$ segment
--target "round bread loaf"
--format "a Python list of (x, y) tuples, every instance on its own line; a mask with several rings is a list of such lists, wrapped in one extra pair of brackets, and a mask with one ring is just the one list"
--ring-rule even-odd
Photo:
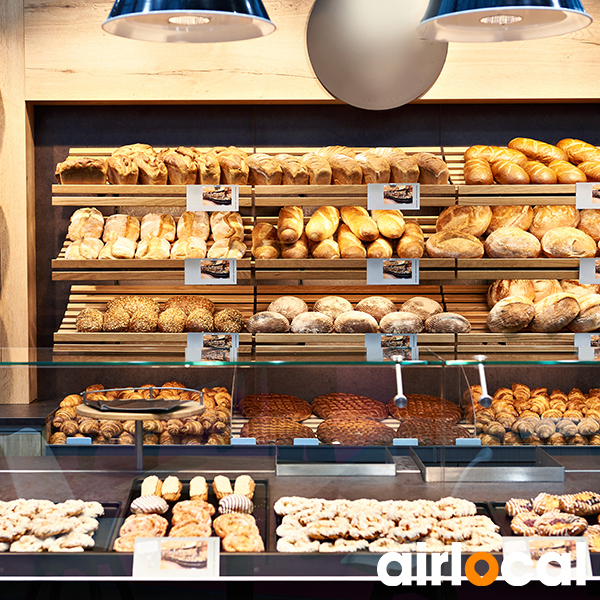
[(542, 250), (546, 256), (556, 258), (590, 258), (595, 256), (597, 248), (596, 242), (588, 235), (582, 231), (573, 227), (558, 227), (547, 232), (543, 237), (541, 242)]
[(337, 333), (378, 333), (378, 324), (374, 317), (364, 312), (356, 311), (348, 311), (337, 317), (334, 323), (334, 328)]
[(600, 240), (600, 210), (594, 209), (584, 209), (580, 211), (580, 221), (577, 227), (579, 229), (594, 239), (597, 244)]
[(511, 296), (518, 296), (526, 298), (533, 302), (535, 297), (534, 285), (531, 280), (510, 279), (506, 280), (497, 280), (492, 283), (488, 289), (487, 296), (487, 302), (490, 309), (498, 302), (504, 298)]
[(171, 333), (181, 333), (184, 331), (186, 323), (186, 313), (181, 309), (175, 306), (168, 308), (159, 314), (158, 319), (158, 329), (160, 332)]
[(489, 313), (487, 319), (487, 325), (491, 332), (498, 333), (510, 333), (519, 331), (528, 325), (534, 317), (535, 313), (534, 302), (528, 298), (517, 296), (509, 296), (496, 303)]
[(285, 333), (289, 331), (290, 325), (289, 321), (282, 315), (276, 312), (264, 311), (256, 314), (249, 318), (246, 327), (250, 333)]
[(535, 309), (535, 315), (530, 325), (533, 332), (558, 332), (565, 327), (578, 316), (580, 310), (579, 303), (573, 294), (562, 292), (545, 297), (534, 305)]
[(327, 296), (316, 301), (313, 306), (313, 310), (330, 316), (334, 321), (339, 315), (353, 310), (352, 304), (349, 301), (342, 297), (334, 296)]
[(332, 318), (322, 313), (316, 312), (306, 312), (298, 314), (292, 321), (290, 327), (291, 333), (331, 333), (333, 330), (334, 322)]
[(439, 216), (436, 222), (436, 232), (449, 231), (459, 231), (477, 237), (481, 236), (487, 229), (490, 224), (492, 217), (492, 209), (488, 206), (451, 206), (444, 209)]
[(358, 311), (367, 313), (376, 319), (378, 324), (384, 316), (390, 313), (398, 311), (395, 305), (391, 300), (384, 297), (378, 296), (371, 296), (360, 301), (357, 305), (355, 310)]
[(600, 285), (596, 284), (580, 284), (578, 280), (561, 280), (560, 284), (562, 291), (574, 294), (578, 298), (594, 294), (600, 294)]
[(486, 233), (489, 234), (502, 227), (517, 227), (526, 231), (531, 226), (533, 218), (533, 208), (530, 206), (491, 206), (492, 217)]
[(436, 301), (426, 297), (417, 297), (412, 298), (407, 301), (400, 307), (400, 311), (412, 313), (418, 316), (423, 322), (432, 316), (443, 312), (443, 307)]
[[(192, 309), (190, 312), (185, 321), (185, 329), (189, 332), (210, 332), (215, 330), (215, 319), (210, 311), (202, 309)], [(221, 332), (225, 332), (227, 329), (218, 328), (217, 331)]]
[(78, 332), (101, 332), (103, 328), (103, 320), (104, 318), (102, 312), (96, 309), (88, 308), (84, 308), (78, 315), (76, 319), (76, 328)]
[(546, 233), (551, 230), (558, 227), (577, 227), (580, 220), (579, 212), (574, 206), (558, 205), (556, 206), (536, 206), (534, 209), (533, 220), (528, 232), (533, 233), (540, 241)]
[(600, 328), (600, 294), (592, 294), (578, 298), (580, 309), (578, 316), (568, 325), (569, 329), (574, 332), (579, 333), (594, 331)]
[(536, 237), (520, 228), (516, 227), (501, 227), (491, 233), (485, 242), (485, 248), (487, 255), (493, 258), (536, 258), (540, 253), (541, 247), (540, 243)]
[(536, 303), (548, 296), (555, 294), (560, 293), (564, 291), (561, 286), (558, 280), (554, 279), (550, 279), (546, 280), (531, 280), (534, 287), (534, 303)]
[(380, 328), (383, 333), (394, 334), (402, 334), (419, 333), (423, 331), (424, 325), (423, 321), (418, 315), (408, 312), (399, 311), (386, 314), (380, 321)]
[(308, 311), (308, 307), (305, 301), (297, 297), (291, 296), (282, 296), (271, 302), (267, 309), (267, 312), (275, 312), (280, 314), (290, 321), (291, 321), (298, 315)]
[(238, 333), (242, 331), (245, 324), (245, 320), (241, 312), (235, 309), (228, 308), (217, 312), (214, 316), (214, 326), (216, 331), (230, 333)]
[(446, 230), (433, 235), (426, 241), (426, 247), (428, 255), (433, 258), (481, 258), (484, 254), (484, 247), (480, 240), (470, 234), (452, 230)]
[(471, 329), (470, 321), (458, 313), (445, 312), (431, 316), (425, 321), (425, 331), (432, 333), (469, 333)]

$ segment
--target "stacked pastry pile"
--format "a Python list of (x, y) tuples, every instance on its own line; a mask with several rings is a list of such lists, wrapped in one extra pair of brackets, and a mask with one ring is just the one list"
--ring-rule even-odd
[(202, 332), (239, 333), (244, 329), (245, 319), (239, 311), (229, 308), (217, 311), (213, 302), (208, 298), (201, 296), (174, 296), (166, 301), (162, 306), (153, 298), (141, 296), (118, 296), (107, 302), (105, 313), (93, 308), (84, 308), (76, 318), (76, 331), (88, 333), (101, 332), (125, 332), (146, 333), (161, 332), (165, 333)]
[(568, 138), (560, 140), (556, 146), (543, 142), (527, 138), (515, 138), (509, 142), (508, 148), (478, 145), (470, 147), (464, 154), (464, 173), (466, 185), (490, 185), (495, 182), (502, 185), (549, 184), (572, 184), (589, 181), (600, 181), (600, 149), (582, 140)]
[(600, 525), (589, 525), (586, 517), (596, 516), (600, 514), (600, 494), (588, 491), (575, 494), (559, 495), (553, 495), (542, 492), (533, 499), (526, 499), (512, 498), (505, 505), (506, 514), (511, 518), (511, 529), (516, 535), (527, 536), (577, 536), (582, 535), (588, 538), (588, 546), (591, 552), (600, 552)]
[(478, 515), (476, 504), (463, 499), (448, 497), (438, 501), (424, 500), (409, 501), (399, 500), (380, 501), (371, 499), (349, 500), (327, 500), (316, 498), (282, 497), (274, 505), (275, 512), (282, 520), (276, 531), (278, 537), (277, 552), (340, 552), (345, 553), (367, 550), (371, 552), (442, 552), (451, 550), (451, 542), (461, 542), (462, 552), (499, 552), (502, 547), (502, 537), (497, 533), (499, 529), (488, 516)]
[[(140, 221), (137, 217), (125, 214), (113, 214), (105, 218), (97, 208), (80, 208), (71, 217), (67, 237), (72, 242), (66, 249), (65, 258), (70, 260), (109, 259), (151, 259), (220, 258), (243, 258), (247, 249), (244, 243), (244, 226), (241, 216), (235, 212), (216, 212), (210, 213), (186, 211), (178, 219), (176, 224), (173, 216), (169, 214), (147, 213)], [(211, 233), (213, 243), (207, 247)]]
[(0, 501), (0, 552), (81, 552), (94, 546), (93, 536), (99, 525), (97, 518), (104, 514), (104, 507), (96, 501), (68, 500), (61, 503), (55, 503), (49, 500), (19, 499), (6, 502)]
[(287, 259), (303, 259), (310, 256), (320, 259), (338, 259), (391, 258), (395, 253), (402, 258), (419, 258), (423, 256), (424, 248), (424, 237), (420, 226), (416, 220), (405, 221), (401, 210), (373, 210), (370, 215), (366, 208), (355, 206), (342, 207), (324, 206), (319, 208), (312, 214), (305, 227), (302, 207), (296, 206), (287, 206), (280, 210), (277, 226), (266, 223), (260, 223), (254, 227), (252, 235), (252, 254), (257, 259), (275, 259), (281, 256)]
[[(168, 381), (160, 388), (149, 384), (123, 391), (109, 391), (101, 384), (95, 384), (86, 388), (86, 397), (92, 400), (141, 399), (150, 399), (150, 388), (152, 388), (152, 398), (162, 398), (168, 400), (180, 400), (202, 401), (206, 409), (201, 415), (182, 419), (143, 420), (143, 443), (149, 445), (228, 445), (230, 440), (231, 396), (225, 387), (202, 388), (202, 398), (199, 392), (189, 392), (180, 382)], [(135, 421), (130, 420), (122, 422), (77, 416), (76, 407), (83, 402), (82, 395), (72, 394), (63, 399), (51, 422), (50, 444), (66, 444), (67, 437), (92, 437), (92, 444), (134, 444)]]
[(567, 394), (555, 388), (550, 393), (546, 387), (530, 388), (524, 384), (514, 383), (511, 388), (499, 388), (494, 394), (491, 407), (485, 409), (479, 402), (481, 387), (477, 385), (472, 386), (463, 396), (463, 406), (468, 422), (475, 422), (476, 432), (484, 445), (567, 445), (600, 445), (600, 388), (593, 388), (586, 394), (576, 387)]
[(400, 309), (388, 298), (377, 296), (366, 297), (353, 308), (352, 304), (343, 297), (327, 296), (315, 301), (311, 312), (303, 299), (291, 296), (278, 297), (271, 302), (266, 311), (259, 312), (248, 319), (247, 330), (253, 333), (332, 333), (372, 333), (405, 334), (425, 332), (432, 333), (468, 333), (471, 328), (469, 321), (460, 314), (445, 312), (439, 303), (426, 297), (415, 297), (401, 304)]
[(55, 174), (60, 184), (75, 184), (156, 185), (230, 184), (249, 185), (351, 185), (394, 182), (401, 183), (446, 184), (449, 178), (449, 172), (445, 161), (430, 153), (416, 153), (410, 156), (398, 148), (372, 148), (359, 153), (345, 146), (329, 146), (299, 157), (284, 153), (273, 156), (264, 153), (250, 154), (236, 147), (215, 147), (204, 153), (193, 147), (168, 148), (158, 151), (146, 144), (134, 144), (116, 149), (109, 158), (71, 157), (57, 165)]
[(436, 232), (426, 242), (427, 256), (434, 258), (480, 258), (486, 255), (492, 258), (535, 258), (539, 256), (554, 258), (587, 258), (596, 256), (600, 239), (600, 211), (593, 209), (578, 210), (573, 206), (541, 206), (534, 206), (452, 206), (443, 210), (436, 222)]
[(215, 513), (215, 506), (208, 502), (209, 490), (205, 478), (201, 476), (193, 477), (189, 484), (189, 500), (181, 500), (183, 485), (176, 476), (169, 476), (163, 482), (156, 476), (146, 477), (142, 483), (140, 496), (131, 503), (130, 510), (132, 514), (125, 520), (114, 543), (114, 550), (121, 552), (133, 552), (136, 537), (211, 537), (213, 530), (221, 538), (223, 550), (227, 552), (264, 552), (264, 544), (252, 513), (255, 484), (251, 477), (244, 475), (238, 476), (233, 489), (229, 478), (219, 475), (213, 479), (212, 486), (214, 494), (219, 502), (218, 509), (220, 515), (213, 520)]
[(487, 300), (490, 311), (487, 318), (487, 325), (491, 332), (505, 333), (518, 332), (527, 327), (534, 332), (550, 333), (559, 331), (566, 327), (576, 333), (595, 331), (600, 328), (600, 285), (590, 284), (581, 284), (574, 280), (497, 280), (488, 289)]

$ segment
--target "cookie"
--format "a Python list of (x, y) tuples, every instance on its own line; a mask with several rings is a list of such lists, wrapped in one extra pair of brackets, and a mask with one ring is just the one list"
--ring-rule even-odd
[(332, 519), (323, 519), (310, 523), (307, 527), (307, 532), (310, 538), (316, 540), (325, 541), (331, 539), (336, 539), (340, 537), (344, 537), (349, 533), (350, 525), (348, 519), (341, 517), (336, 517)]
[(407, 517), (399, 522), (396, 527), (390, 529), (387, 534), (389, 538), (401, 542), (408, 542), (415, 541), (422, 537), (429, 535), (438, 521), (430, 517), (412, 518), (407, 515)]
[(369, 548), (369, 542), (365, 540), (348, 540), (339, 538), (333, 542), (322, 542), (319, 547), (319, 552), (326, 553), (351, 553), (362, 550), (365, 550)]

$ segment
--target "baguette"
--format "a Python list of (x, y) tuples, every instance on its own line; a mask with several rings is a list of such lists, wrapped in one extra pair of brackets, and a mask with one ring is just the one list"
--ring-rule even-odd
[(349, 207), (341, 207), (340, 212), (341, 218), (344, 222), (361, 241), (374, 241), (379, 236), (379, 231), (376, 223), (369, 215), (366, 209), (362, 207), (351, 206)]
[(556, 146), (536, 140), (528, 138), (515, 138), (509, 142), (508, 147), (521, 152), (527, 156), (530, 160), (542, 162), (547, 165), (554, 160), (568, 160), (567, 153), (562, 149)]
[(260, 223), (254, 227), (252, 234), (252, 255), (257, 259), (275, 259), (279, 257), (280, 253), (280, 244), (277, 235), (277, 230), (273, 225), (266, 223)]
[(405, 229), (405, 222), (401, 211), (392, 209), (393, 210), (372, 210), (372, 218), (376, 223), (380, 233), (387, 238), (398, 239), (402, 237)]
[(337, 234), (337, 241), (339, 245), (340, 254), (342, 258), (357, 259), (363, 259), (367, 257), (367, 252), (361, 241), (351, 230), (345, 223), (342, 223), (338, 229)]
[(523, 168), (529, 176), (531, 184), (537, 184), (552, 185), (557, 183), (557, 176), (554, 170), (539, 161), (532, 160), (527, 162)]
[(278, 163), (282, 171), (282, 185), (309, 185), (309, 174), (308, 170), (298, 157), (288, 154), (277, 154), (274, 158)]
[(393, 255), (393, 250), (392, 246), (388, 240), (384, 237), (380, 235), (377, 239), (370, 243), (367, 248), (367, 254), (368, 258), (391, 258)]
[(584, 141), (577, 139), (566, 138), (559, 141), (557, 145), (560, 149), (564, 150), (568, 156), (568, 160), (576, 164), (588, 161), (600, 161), (600, 149)]
[(287, 244), (291, 244), (299, 240), (302, 235), (304, 228), (303, 208), (296, 206), (285, 206), (280, 210), (278, 219), (277, 230), (278, 237), (281, 242)]
[(386, 158), (377, 154), (367, 153), (361, 153), (356, 156), (356, 160), (359, 164), (363, 173), (363, 184), (381, 184), (390, 182), (391, 172), (390, 165)]
[(464, 173), (465, 183), (468, 185), (491, 185), (494, 183), (494, 179), (491, 167), (489, 162), (482, 158), (475, 158), (466, 161), (464, 165)]
[(423, 257), (425, 245), (423, 232), (419, 224), (415, 221), (406, 221), (404, 233), (398, 242), (396, 249), (397, 255), (401, 258), (419, 258)]
[(469, 160), (477, 158), (486, 160), (492, 164), (499, 161), (504, 160), (515, 163), (520, 166), (523, 167), (528, 160), (527, 156), (521, 152), (517, 150), (509, 148), (494, 146), (488, 146), (479, 145), (470, 147), (465, 153), (464, 156), (465, 163)]
[(309, 242), (310, 250), (313, 257), (319, 259), (340, 259), (340, 251), (339, 244), (331, 237), (319, 242)]
[(588, 181), (593, 182), (600, 182), (600, 160), (598, 161), (586, 161), (578, 164), (578, 168), (585, 174)]
[(287, 259), (304, 259), (308, 257), (309, 253), (308, 239), (305, 233), (303, 233), (299, 240), (291, 244), (282, 244), (281, 251), (282, 258)]
[(330, 185), (332, 178), (332, 169), (327, 159), (315, 153), (310, 153), (302, 156), (300, 160), (301, 164), (305, 167), (308, 172), (310, 185)]
[(530, 180), (529, 176), (525, 170), (515, 162), (512, 162), (508, 160), (499, 160), (492, 163), (492, 171), (497, 182), (502, 185), (522, 185), (529, 184)]
[(573, 184), (581, 182), (586, 182), (587, 178), (584, 172), (569, 162), (565, 161), (555, 160), (547, 165), (555, 172), (559, 184)]
[(338, 228), (340, 216), (338, 209), (332, 206), (325, 206), (318, 208), (308, 221), (305, 229), (308, 239), (313, 242), (319, 242), (332, 237)]

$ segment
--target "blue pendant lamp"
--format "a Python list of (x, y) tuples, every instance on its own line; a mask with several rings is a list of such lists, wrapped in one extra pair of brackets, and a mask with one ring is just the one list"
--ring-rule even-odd
[(491, 42), (535, 39), (565, 34), (581, 29), (589, 25), (593, 21), (579, 0), (431, 0), (428, 8), (417, 30), (418, 34), (427, 39), (451, 42)]
[(267, 35), (275, 31), (276, 27), (270, 20), (261, 0), (116, 0), (109, 16), (102, 26), (107, 33), (123, 37), (146, 41), (199, 43), (204, 42), (225, 42), (250, 39)]

